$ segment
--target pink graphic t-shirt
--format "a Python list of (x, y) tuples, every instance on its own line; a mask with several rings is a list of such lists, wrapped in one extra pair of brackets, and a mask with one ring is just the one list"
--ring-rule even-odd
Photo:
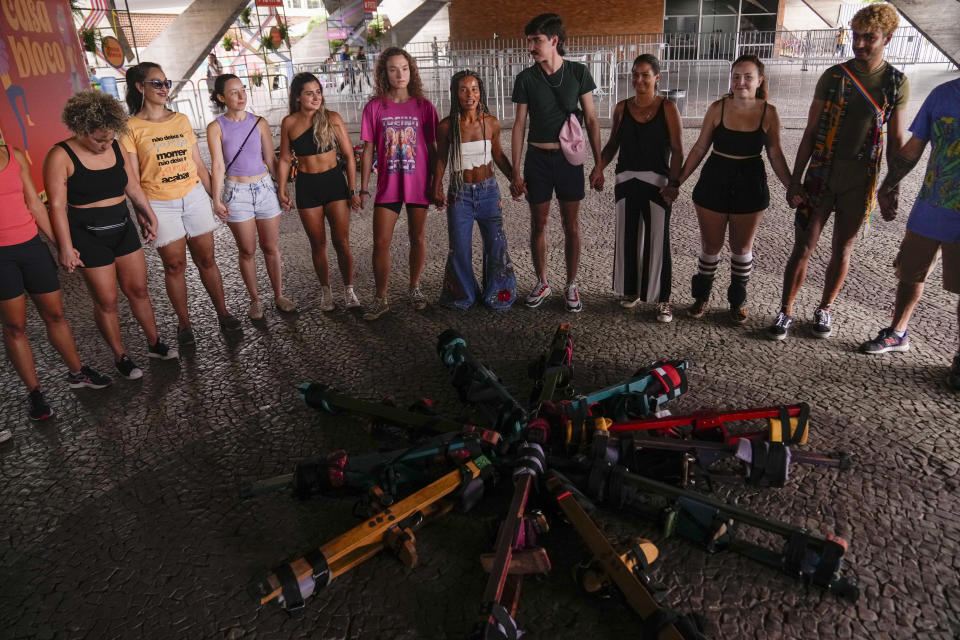
[(429, 201), (427, 194), (432, 174), (428, 151), (429, 145), (435, 143), (438, 120), (437, 112), (429, 100), (411, 98), (400, 105), (387, 98), (373, 98), (364, 108), (361, 127), (361, 140), (376, 144), (377, 154), (378, 182), (374, 204), (400, 202), (428, 205)]

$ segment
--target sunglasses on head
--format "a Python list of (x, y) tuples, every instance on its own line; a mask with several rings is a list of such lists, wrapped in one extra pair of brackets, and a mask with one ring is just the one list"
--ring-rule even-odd
[(158, 91), (162, 88), (171, 89), (172, 85), (172, 81), (168, 79), (163, 81), (156, 79), (144, 81), (144, 84), (152, 87), (153, 89)]

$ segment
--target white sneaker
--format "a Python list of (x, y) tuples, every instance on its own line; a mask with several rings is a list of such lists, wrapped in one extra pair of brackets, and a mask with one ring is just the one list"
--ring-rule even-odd
[(548, 283), (542, 282), (538, 282), (526, 299), (526, 305), (529, 307), (534, 308), (538, 307), (541, 303), (549, 297), (552, 291)]
[(415, 284), (414, 287), (410, 289), (409, 296), (410, 303), (414, 310), (421, 311), (427, 307), (427, 300), (421, 289), (419, 284)]
[(344, 297), (346, 309), (350, 309), (359, 308), (360, 304), (354, 290), (353, 286), (348, 286), (345, 291)]
[(639, 297), (634, 298), (626, 297), (622, 297), (619, 302), (620, 306), (625, 309), (629, 309), (633, 308), (639, 304), (643, 300)]
[(657, 308), (657, 313), (656, 320), (661, 323), (668, 323), (672, 321), (673, 317), (671, 305), (669, 302), (659, 302)]
[(373, 302), (363, 315), (363, 320), (372, 321), (377, 319), (389, 311), (389, 306), (386, 297), (381, 297), (375, 296)]
[(582, 309), (582, 303), (579, 296), (578, 286), (576, 282), (570, 282), (565, 289), (565, 299), (566, 307), (569, 312), (580, 312)]
[(328, 312), (335, 310), (335, 305), (331, 289), (329, 286), (321, 286), (321, 294), (319, 306), (321, 311)]

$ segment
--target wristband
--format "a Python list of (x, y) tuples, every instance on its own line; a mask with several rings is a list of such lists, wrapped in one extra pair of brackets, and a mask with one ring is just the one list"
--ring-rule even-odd
[(369, 191), (365, 189), (359, 191), (359, 195), (370, 195)]

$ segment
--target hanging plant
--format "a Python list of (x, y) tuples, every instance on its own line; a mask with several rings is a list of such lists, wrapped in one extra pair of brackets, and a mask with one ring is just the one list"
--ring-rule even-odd
[(97, 48), (97, 33), (93, 28), (82, 29), (79, 30), (79, 35), (84, 48), (87, 52), (96, 52)]
[(224, 36), (221, 45), (225, 51), (230, 52), (234, 49), (236, 42), (229, 34)]
[(263, 36), (260, 41), (260, 49), (266, 51), (275, 51), (279, 45), (273, 41), (273, 39), (269, 36)]
[(288, 37), (289, 35), (287, 25), (278, 19), (277, 30), (279, 33), (281, 39), (289, 48), (290, 44)]
[(252, 26), (251, 19), (251, 8), (246, 6), (241, 12), (239, 16), (239, 20), (242, 25), (248, 28)]
[(263, 76), (261, 72), (255, 71), (250, 77), (252, 84), (257, 87), (261, 87), (263, 82)]

